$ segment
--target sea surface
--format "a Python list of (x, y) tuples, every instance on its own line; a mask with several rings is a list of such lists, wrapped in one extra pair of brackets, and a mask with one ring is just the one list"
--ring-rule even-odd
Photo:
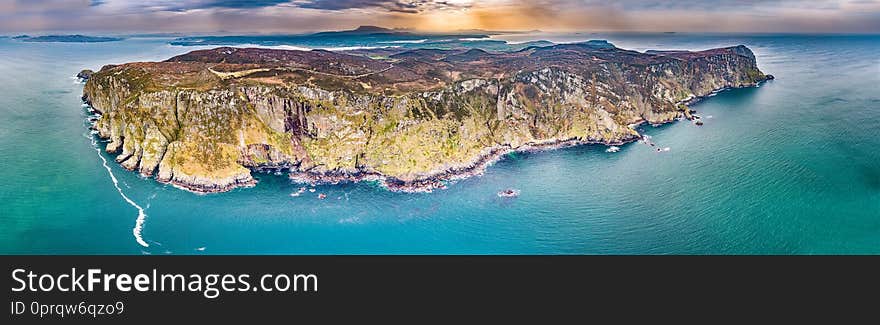
[[(443, 190), (428, 194), (390, 193), (371, 183), (322, 186), (292, 198), (299, 187), (283, 176), (258, 174), (259, 185), (222, 194), (195, 195), (124, 170), (102, 151), (104, 144), (89, 134), (87, 116), (80, 100), (82, 86), (73, 77), (81, 68), (99, 69), (103, 64), (161, 60), (204, 46), (170, 46), (171, 38), (134, 38), (108, 43), (30, 43), (0, 38), (0, 254), (610, 254), (879, 254), (880, 246), (880, 36), (818, 35), (586, 34), (524, 34), (492, 36), (515, 43), (544, 39), (561, 43), (605, 38), (619, 47), (641, 51), (649, 49), (699, 49), (745, 44), (756, 53), (760, 69), (778, 78), (756, 88), (725, 91), (694, 106), (706, 124), (700, 128), (686, 121), (642, 129), (668, 151), (659, 153), (643, 143), (629, 143), (613, 154), (598, 145), (527, 154), (511, 154), (489, 168), (483, 176), (460, 181)], [(495, 194), (506, 187), (521, 190), (518, 198), (500, 198)], [(134, 232), (141, 209), (141, 235), (148, 248), (137, 243)], [(327, 193), (327, 200), (317, 200), (317, 193)]]

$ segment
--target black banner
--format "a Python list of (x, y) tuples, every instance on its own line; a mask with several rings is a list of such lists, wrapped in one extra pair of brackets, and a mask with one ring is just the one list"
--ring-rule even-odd
[(666, 313), (681, 308), (720, 312), (734, 306), (751, 310), (795, 302), (802, 308), (828, 301), (839, 302), (846, 297), (871, 297), (850, 306), (876, 306), (880, 269), (877, 257), (708, 257), (538, 256), (42, 256), (5, 256), (7, 317), (13, 324), (35, 321), (94, 321), (112, 323), (131, 321), (182, 321), (186, 319), (227, 322), (265, 319), (314, 320), (328, 322), (347, 320), (410, 320), (416, 323), (428, 320), (461, 320), (472, 314), (498, 319), (516, 319), (521, 314), (594, 316), (621, 309), (633, 311), (614, 315), (622, 319), (653, 312)]

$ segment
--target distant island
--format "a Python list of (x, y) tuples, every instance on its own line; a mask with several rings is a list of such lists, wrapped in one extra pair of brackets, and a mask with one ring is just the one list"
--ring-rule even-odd
[(418, 49), (478, 49), (498, 51), (518, 50), (532, 46), (549, 46), (555, 44), (547, 41), (536, 41), (512, 44), (505, 41), (490, 38), (490, 36), (500, 32), (472, 31), (474, 30), (442, 33), (428, 33), (405, 29), (391, 29), (375, 26), (361, 26), (352, 30), (334, 31), (295, 35), (247, 35), (203, 36), (183, 37), (172, 40), (169, 44), (179, 46), (230, 46), (242, 44), (254, 44), (262, 46), (273, 46), (288, 45), (311, 48), (339, 47), (358, 48), (390, 47)]
[(107, 42), (120, 41), (124, 38), (110, 37), (89, 36), (76, 34), (77, 35), (55, 35), (35, 36), (21, 35), (13, 37), (13, 39), (28, 42), (53, 42), (76, 43), (86, 43)]
[(753, 52), (743, 45), (696, 52), (682, 51), (655, 51), (643, 53), (621, 49), (603, 40), (580, 43), (527, 47), (516, 51), (498, 52), (475, 49), (422, 49), (388, 48), (345, 53), (320, 50), (304, 51), (225, 47), (195, 51), (160, 62), (141, 62), (105, 66), (97, 72), (86, 71), (83, 98), (99, 117), (93, 126), (100, 137), (109, 140), (106, 149), (122, 167), (196, 193), (219, 192), (256, 184), (252, 171), (285, 171), (297, 182), (330, 183), (373, 180), (394, 191), (428, 191), (445, 187), (446, 181), (480, 173), (487, 165), (509, 152), (552, 148), (589, 143), (617, 145), (642, 138), (635, 128), (640, 123), (662, 124), (681, 118), (696, 118), (687, 105), (722, 89), (754, 86), (773, 77), (758, 70)]

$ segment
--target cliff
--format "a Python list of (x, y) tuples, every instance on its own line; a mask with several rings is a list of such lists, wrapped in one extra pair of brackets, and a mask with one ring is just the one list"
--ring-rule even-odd
[(336, 52), (222, 48), (190, 52), (162, 62), (140, 62), (106, 66), (88, 78), (82, 98), (101, 114), (94, 125), (100, 137), (110, 140), (106, 148), (123, 167), (195, 192), (218, 192), (255, 184), (250, 172), (255, 169), (276, 169), (289, 171), (292, 178), (308, 182), (378, 180), (392, 190), (428, 190), (443, 186), (441, 181), (474, 173), (508, 151), (581, 143), (620, 144), (640, 137), (631, 125), (643, 122), (664, 123), (688, 113), (684, 103), (723, 88), (752, 86), (770, 77), (759, 71), (753, 54), (745, 45), (698, 52), (683, 51), (642, 53), (620, 49), (602, 41), (522, 49), (515, 52), (488, 52), (480, 50), (383, 50), (355, 55)]

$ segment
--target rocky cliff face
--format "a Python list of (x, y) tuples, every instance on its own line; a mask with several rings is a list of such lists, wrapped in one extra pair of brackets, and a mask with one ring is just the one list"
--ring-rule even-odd
[(757, 67), (753, 53), (743, 46), (696, 52), (661, 52), (639, 53), (616, 48), (607, 43), (586, 43), (527, 49), (510, 53), (475, 51), (412, 50), (381, 57), (320, 51), (293, 51), (223, 48), (192, 52), (163, 62), (135, 63), (105, 67), (91, 75), (84, 88), (84, 99), (102, 114), (94, 126), (101, 137), (111, 140), (106, 148), (123, 167), (195, 192), (217, 192), (254, 184), (252, 169), (271, 168), (289, 170), (292, 177), (308, 182), (334, 182), (375, 178), (394, 190), (426, 190), (442, 186), (440, 181), (478, 171), (506, 151), (573, 143), (624, 143), (640, 136), (631, 125), (639, 122), (664, 123), (686, 114), (685, 102), (723, 88), (752, 86), (768, 78)]

